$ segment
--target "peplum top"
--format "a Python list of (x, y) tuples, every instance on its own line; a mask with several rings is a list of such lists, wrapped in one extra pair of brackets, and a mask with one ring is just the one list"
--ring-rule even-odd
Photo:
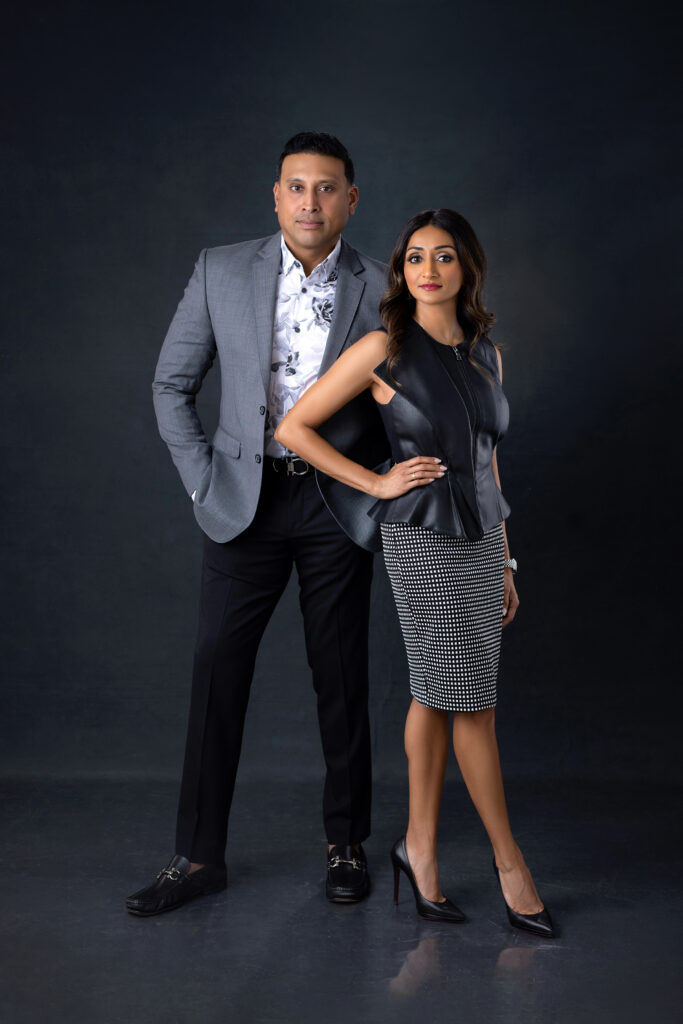
[(377, 404), (391, 447), (392, 461), (396, 463), (419, 455), (440, 457), (447, 473), (432, 483), (414, 488), (398, 498), (377, 500), (366, 513), (378, 523), (402, 522), (413, 523), (434, 531), (475, 540), (510, 515), (510, 508), (496, 484), (492, 467), (493, 449), (506, 433), (509, 421), (509, 406), (501, 386), (495, 347), (487, 337), (480, 338), (473, 350), (473, 358), (487, 372), (488, 378), (468, 361), (471, 339), (452, 347), (438, 342), (412, 319), (405, 330), (400, 357), (389, 376), (385, 359), (373, 372), (396, 392), (388, 404)]

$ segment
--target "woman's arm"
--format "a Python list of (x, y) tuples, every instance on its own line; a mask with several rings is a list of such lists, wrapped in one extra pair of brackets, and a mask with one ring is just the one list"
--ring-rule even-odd
[(429, 484), (444, 473), (439, 458), (419, 456), (393, 466), (387, 474), (377, 474), (344, 456), (317, 433), (317, 428), (341, 408), (366, 389), (382, 387), (381, 383), (373, 374), (373, 370), (386, 356), (386, 334), (380, 330), (366, 335), (344, 352), (328, 371), (308, 389), (281, 422), (275, 433), (275, 439), (321, 471), (354, 488), (379, 498), (396, 497), (415, 487)]
[[(492, 458), (492, 466), (494, 478), (499, 490), (502, 490), (501, 486), (497, 460), (497, 454), (495, 446), (494, 448)], [(507, 535), (505, 522), (504, 519), (501, 523), (503, 530), (505, 553), (505, 559), (510, 559), (510, 552)]]
[[(513, 619), (519, 606), (519, 601), (514, 582), (514, 572), (507, 566), (504, 570), (504, 585), (503, 618), (502, 623), (503, 627), (509, 624)], [(497, 461), (497, 454), (495, 446), (492, 457), (492, 467), (495, 481), (499, 489), (502, 491)], [(510, 559), (510, 552), (505, 521), (502, 524), (504, 541), (505, 559)], [(496, 348), (499, 374), (501, 385), (503, 376), (502, 369), (502, 361), (500, 353)]]

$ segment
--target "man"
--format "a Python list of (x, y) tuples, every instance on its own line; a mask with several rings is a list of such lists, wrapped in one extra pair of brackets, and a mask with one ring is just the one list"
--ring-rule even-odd
[[(367, 642), (372, 553), (379, 546), (372, 519), (355, 545), (341, 528), (357, 518), (348, 511), (367, 497), (322, 477), (274, 440), (275, 428), (298, 397), (354, 341), (378, 325), (378, 304), (385, 285), (385, 266), (353, 250), (340, 236), (359, 200), (352, 161), (341, 142), (328, 134), (308, 132), (290, 138), (281, 156), (273, 191), (280, 230), (271, 237), (203, 251), (163, 343), (153, 386), (158, 423), (205, 535), (200, 613), (186, 749), (177, 820), (176, 854), (151, 885), (127, 899), (128, 911), (145, 917), (179, 907), (190, 899), (226, 888), (225, 850), (228, 821), (254, 664), (261, 636), (295, 565), (299, 576), (307, 655), (312, 671), (326, 771), (322, 813), (328, 842), (327, 898), (334, 901), (358, 901), (370, 891), (367, 863), (361, 844), (370, 831), (371, 768), (367, 696)], [(325, 427), (331, 442), (370, 467), (386, 459), (386, 439), (368, 392), (331, 419)], [(221, 367), (220, 425), (209, 445), (196, 411), (195, 397), (216, 355)], [(283, 663), (282, 684), (289, 684)]]

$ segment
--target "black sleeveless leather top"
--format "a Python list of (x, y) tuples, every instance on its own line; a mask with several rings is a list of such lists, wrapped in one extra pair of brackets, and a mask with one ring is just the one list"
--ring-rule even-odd
[(439, 343), (412, 320), (405, 332), (400, 358), (392, 372), (399, 389), (388, 374), (386, 360), (375, 369), (374, 373), (396, 391), (390, 403), (378, 406), (391, 446), (393, 462), (399, 462), (420, 455), (440, 457), (447, 468), (446, 475), (430, 484), (415, 488), (396, 499), (380, 499), (367, 512), (375, 521), (413, 523), (432, 530), (475, 540), (510, 515), (510, 508), (496, 485), (491, 462), (494, 447), (505, 434), (509, 421), (509, 408), (500, 381), (495, 347), (487, 337), (481, 338), (474, 348), (473, 358), (488, 372), (488, 377), (470, 364), (468, 357), (470, 342), (466, 341), (453, 348)]

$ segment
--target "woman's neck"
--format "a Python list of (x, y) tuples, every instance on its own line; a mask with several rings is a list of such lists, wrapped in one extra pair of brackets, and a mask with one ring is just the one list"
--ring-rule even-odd
[(455, 304), (445, 303), (437, 306), (417, 301), (414, 318), (423, 329), (435, 339), (443, 344), (454, 346), (464, 341), (465, 337), (464, 331), (457, 318), (457, 309)]

